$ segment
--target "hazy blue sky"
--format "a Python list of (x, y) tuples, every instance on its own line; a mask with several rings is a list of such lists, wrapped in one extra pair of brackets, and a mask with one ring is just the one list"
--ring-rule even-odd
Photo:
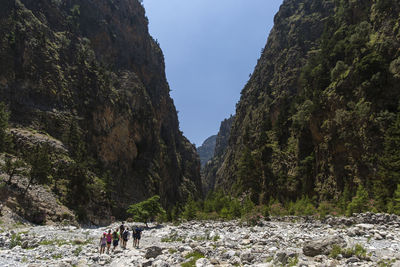
[(179, 112), (180, 128), (191, 142), (199, 146), (208, 137), (218, 132), (221, 120), (235, 113), (235, 106), (240, 97), (240, 92), (249, 78), (261, 53), (261, 49), (265, 46), (268, 35), (273, 25), (273, 18), (283, 0), (144, 0), (151, 35), (160, 42), (165, 58), (167, 78), (172, 91), (171, 95)]

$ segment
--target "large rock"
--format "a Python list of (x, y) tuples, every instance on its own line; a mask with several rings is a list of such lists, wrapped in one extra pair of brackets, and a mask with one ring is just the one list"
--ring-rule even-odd
[(209, 260), (205, 258), (201, 258), (197, 260), (195, 264), (196, 264), (196, 267), (205, 267), (212, 266)]
[(304, 255), (313, 257), (319, 255), (328, 255), (332, 249), (333, 245), (337, 245), (341, 247), (345, 247), (346, 245), (346, 241), (340, 236), (333, 236), (325, 238), (310, 241), (304, 244), (303, 249), (303, 251)]
[(160, 255), (162, 254), (162, 250), (161, 248), (156, 246), (151, 246), (153, 247), (148, 247), (146, 251), (145, 257), (146, 259), (155, 258)]
[(153, 262), (151, 266), (156, 267), (169, 267), (170, 265), (166, 262), (162, 260), (158, 260), (154, 262)]

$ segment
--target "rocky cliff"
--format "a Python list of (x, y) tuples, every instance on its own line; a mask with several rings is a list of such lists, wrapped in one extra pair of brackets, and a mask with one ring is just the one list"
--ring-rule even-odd
[[(6, 103), (11, 113), (10, 122), (15, 128), (41, 132), (62, 142), (73, 162), (85, 161), (85, 166), (101, 180), (98, 184), (105, 184), (114, 214), (123, 216), (126, 206), (155, 194), (160, 194), (164, 207), (185, 199), (190, 195), (201, 195), (200, 164), (195, 148), (180, 132), (176, 110), (169, 94), (169, 87), (165, 76), (163, 55), (159, 46), (148, 33), (148, 23), (144, 9), (138, 0), (55, 1), (39, 0), (3, 0), (0, 5), (0, 100)], [(95, 183), (89, 179), (88, 184)], [(95, 190), (89, 186), (89, 191)]]
[(197, 148), (197, 151), (199, 155), (202, 168), (213, 156), (216, 143), (217, 135), (214, 135), (207, 138), (200, 147)]
[(210, 159), (204, 166), (201, 173), (202, 179), (203, 188), (203, 192), (205, 195), (211, 190), (215, 187), (216, 173), (224, 160), (225, 152), (228, 146), (228, 143), (233, 120), (234, 120), (234, 116), (229, 116), (231, 117), (221, 122), (219, 131), (217, 135), (216, 134), (215, 146), (213, 155)]
[(379, 209), (384, 211), (388, 198), (392, 197), (396, 186), (400, 181), (398, 163), (400, 156), (398, 151), (399, 115), (400, 48), (399, 3), (385, 0), (370, 1), (298, 0), (285, 0), (274, 20), (275, 24), (253, 74), (241, 94), (232, 128), (228, 147), (216, 173), (216, 187), (249, 193), (254, 202), (268, 202), (271, 197), (282, 201), (293, 200), (302, 196), (308, 196), (320, 200), (338, 200), (343, 197), (349, 200), (359, 185), (366, 187), (370, 198), (375, 199)]

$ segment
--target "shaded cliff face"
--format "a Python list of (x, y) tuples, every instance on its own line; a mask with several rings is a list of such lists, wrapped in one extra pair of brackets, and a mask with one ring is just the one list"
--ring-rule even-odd
[(165, 206), (185, 199), (189, 195), (201, 195), (200, 164), (195, 148), (181, 133), (174, 104), (169, 95), (169, 87), (165, 76), (163, 55), (161, 49), (148, 33), (147, 20), (144, 9), (137, 0), (97, 1), (82, 1), (6, 0), (1, 2), (0, 21), (0, 99), (8, 105), (11, 112), (11, 122), (18, 127), (39, 129), (64, 142), (72, 154), (73, 146), (67, 142), (73, 123), (78, 124), (78, 131), (82, 136), (88, 156), (99, 175), (109, 173), (112, 178), (116, 214), (122, 214), (128, 205), (157, 193)]
[(202, 168), (213, 156), (216, 143), (217, 135), (213, 135), (206, 139), (201, 146), (197, 148), (197, 151), (199, 155)]
[(229, 117), (231, 118), (223, 120), (221, 123), (219, 131), (215, 139), (215, 144), (213, 152), (213, 155), (207, 163), (203, 166), (201, 175), (202, 177), (203, 190), (204, 196), (210, 191), (214, 189), (216, 180), (217, 172), (222, 163), (224, 159), (226, 150), (227, 150), (232, 124), (234, 120), (234, 116)]
[[(365, 185), (373, 198), (381, 194), (390, 197), (397, 182), (379, 174), (383, 161), (379, 158), (384, 152), (385, 140), (391, 140), (388, 131), (398, 114), (399, 88), (399, 59), (400, 53), (399, 4), (388, 1), (347, 1), (285, 0), (275, 18), (275, 25), (251, 78), (243, 90), (232, 129), (228, 147), (223, 160), (216, 171), (216, 186), (250, 194), (255, 202), (267, 202), (271, 197), (283, 200), (293, 200), (304, 195), (317, 196), (320, 200), (338, 199), (345, 189), (353, 195), (358, 184)], [(376, 191), (382, 185), (391, 189), (384, 193)]]

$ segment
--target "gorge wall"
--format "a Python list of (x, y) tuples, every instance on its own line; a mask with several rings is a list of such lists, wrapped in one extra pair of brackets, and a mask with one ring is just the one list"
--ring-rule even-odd
[(234, 116), (229, 116), (231, 117), (221, 122), (219, 131), (216, 137), (214, 150), (213, 151), (213, 155), (210, 160), (206, 162), (202, 169), (201, 174), (202, 178), (203, 190), (204, 196), (210, 191), (212, 191), (215, 187), (216, 178), (217, 172), (222, 163), (224, 159), (226, 150), (229, 142), (230, 132), (234, 118)]
[(217, 135), (215, 135), (208, 137), (202, 144), (202, 145), (196, 149), (199, 155), (201, 164), (201, 167), (205, 167), (203, 166), (213, 157), (216, 143)]
[(229, 142), (221, 161), (208, 172), (210, 182), (215, 180), (215, 187), (241, 194), (246, 191), (255, 203), (265, 203), (272, 199), (283, 201), (292, 200), (305, 196), (320, 200), (338, 200), (352, 197), (360, 184), (365, 187), (379, 210), (385, 210), (385, 206), (400, 181), (399, 172), (399, 136), (400, 119), (399, 115), (400, 79), (400, 7), (398, 2), (382, 0), (371, 1), (311, 0), (285, 0), (274, 20), (275, 24), (270, 34), (266, 45), (250, 79), (241, 94), (232, 125)]
[[(85, 162), (85, 167), (90, 173), (89, 178), (77, 177), (77, 184), (81, 183), (87, 188), (80, 202), (73, 204), (87, 211), (88, 202), (92, 203), (91, 209), (95, 209), (105, 200), (115, 216), (123, 216), (128, 205), (142, 200), (154, 194), (160, 194), (163, 206), (171, 206), (191, 195), (195, 197), (201, 196), (200, 163), (194, 146), (182, 135), (173, 101), (168, 94), (170, 90), (165, 75), (163, 54), (158, 44), (148, 33), (148, 23), (144, 9), (138, 0), (89, 0), (85, 1), (69, 0), (65, 1), (51, 0), (3, 0), (0, 5), (0, 101), (5, 102), (11, 114), (10, 121), (15, 133), (23, 130), (50, 136), (60, 141), (66, 150), (64, 162)], [(53, 189), (56, 183), (70, 185), (71, 175), (60, 170), (60, 164), (52, 164), (55, 171), (51, 185)], [(17, 144), (15, 150), (24, 151), (21, 144)], [(51, 156), (61, 161), (56, 152)]]

